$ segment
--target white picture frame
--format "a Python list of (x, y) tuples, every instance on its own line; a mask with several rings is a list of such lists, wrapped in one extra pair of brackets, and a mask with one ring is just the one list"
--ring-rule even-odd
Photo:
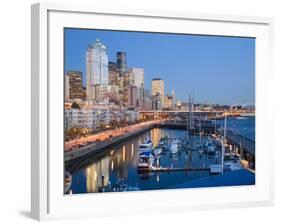
[[(31, 197), (31, 213), (33, 218), (39, 220), (109, 216), (142, 213), (178, 211), (184, 211), (190, 209), (201, 209), (269, 205), (273, 203), (273, 147), (269, 132), (262, 132), (270, 128), (270, 112), (267, 99), (272, 91), (271, 87), (273, 74), (271, 70), (273, 41), (273, 19), (269, 18), (240, 16), (206, 14), (200, 13), (135, 10), (115, 9), (98, 9), (92, 6), (66, 5), (61, 4), (39, 3), (32, 6), (32, 140)], [(63, 196), (63, 114), (62, 110), (63, 94), (63, 27), (92, 28), (124, 30), (169, 32), (234, 36), (250, 36), (256, 38), (256, 155), (256, 186), (249, 186), (213, 188), (151, 191), (139, 192), (75, 195)], [(145, 202), (149, 200), (149, 205)]]

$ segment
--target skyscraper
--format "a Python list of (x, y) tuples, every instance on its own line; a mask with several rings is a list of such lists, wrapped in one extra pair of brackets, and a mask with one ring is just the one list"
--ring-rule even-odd
[(175, 92), (174, 90), (171, 91), (172, 101), (172, 107), (175, 107), (176, 103), (176, 99)]
[(108, 64), (108, 57), (106, 51), (106, 47), (97, 39), (95, 44), (90, 44), (86, 52), (86, 63), (87, 83), (86, 87), (87, 95), (87, 100), (94, 100), (98, 98), (99, 96), (99, 89), (101, 89), (99, 85), (108, 85), (109, 81)]
[(126, 52), (117, 52), (116, 56), (117, 68), (119, 72), (123, 72), (122, 73), (127, 71), (127, 57)]
[(82, 76), (82, 72), (78, 71), (67, 71), (66, 77), (67, 75), (66, 82), (66, 88), (68, 88), (68, 93), (65, 94), (69, 94), (69, 99), (83, 99), (83, 93)]
[(163, 80), (159, 78), (156, 78), (152, 80), (152, 96), (157, 96), (157, 98), (160, 98), (161, 105), (160, 106), (161, 108), (164, 107), (164, 100), (165, 102), (164, 97), (165, 97), (164, 94), (165, 94), (164, 91), (164, 80)]
[(144, 84), (144, 69), (142, 68), (138, 68), (134, 67), (130, 69), (130, 76), (133, 83), (133, 84), (139, 88), (143, 88)]
[(69, 85), (69, 76), (67, 75), (65, 75), (65, 95), (64, 93), (65, 97), (65, 101), (68, 101), (69, 99), (70, 94)]
[(118, 84), (118, 79), (117, 68), (117, 64), (114, 62), (109, 62), (108, 66), (109, 68), (109, 84), (115, 86), (119, 85)]
[(173, 106), (173, 100), (172, 96), (168, 95), (166, 95), (165, 98), (165, 108), (172, 108)]
[(130, 85), (127, 90), (127, 103), (129, 106), (138, 107), (139, 105), (139, 95), (138, 88), (136, 86)]

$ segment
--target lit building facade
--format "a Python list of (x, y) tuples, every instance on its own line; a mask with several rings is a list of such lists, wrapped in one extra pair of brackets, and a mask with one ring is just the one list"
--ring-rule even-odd
[(82, 75), (82, 72), (78, 71), (67, 71), (66, 78), (66, 89), (68, 96), (69, 99), (83, 99), (84, 94), (83, 93)]
[(125, 110), (119, 111), (115, 111), (108, 109), (83, 109), (85, 108), (79, 109), (70, 108), (64, 110), (65, 125), (65, 129), (66, 131), (72, 128), (85, 128), (90, 130), (93, 131), (100, 128), (103, 128), (108, 125), (115, 123), (115, 125), (120, 122), (125, 121), (130, 123), (134, 123), (138, 118), (139, 114), (137, 111), (131, 111)]
[(157, 101), (159, 97), (160, 99), (160, 106), (159, 110), (160, 109), (163, 107), (164, 107), (165, 96), (164, 89), (164, 80), (163, 80), (159, 78), (156, 78), (152, 80), (152, 86), (151, 90), (152, 92), (152, 96), (157, 96)]
[(168, 108), (172, 108), (173, 106), (173, 100), (172, 96), (168, 95), (166, 95), (165, 98), (165, 106), (163, 107)]
[(95, 100), (99, 98), (99, 92), (97, 86), (103, 85), (104, 86), (109, 84), (108, 60), (108, 56), (106, 52), (106, 47), (97, 39), (95, 44), (90, 44), (86, 52), (86, 68), (87, 78), (86, 82), (87, 82), (86, 88), (87, 96), (87, 100)]
[(108, 66), (109, 68), (109, 84), (115, 86), (119, 85), (118, 84), (118, 80), (117, 65), (115, 62), (109, 62)]

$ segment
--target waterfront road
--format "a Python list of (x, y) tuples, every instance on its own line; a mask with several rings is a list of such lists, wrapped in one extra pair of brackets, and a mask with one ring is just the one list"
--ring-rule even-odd
[(95, 134), (89, 135), (86, 137), (69, 141), (65, 142), (65, 151), (67, 151), (79, 149), (79, 145), (82, 146), (86, 144), (87, 142), (90, 143), (99, 141), (103, 141), (129, 132), (135, 131), (141, 128), (151, 125), (159, 124), (162, 121), (158, 120), (152, 120), (154, 121), (149, 121), (131, 125), (120, 128), (113, 129), (105, 131)]

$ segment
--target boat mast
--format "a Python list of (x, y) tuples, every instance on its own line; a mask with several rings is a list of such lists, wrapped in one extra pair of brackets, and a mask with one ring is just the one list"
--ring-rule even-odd
[(221, 147), (222, 145), (221, 152), (221, 167), (222, 165), (221, 169), (223, 169), (221, 171), (223, 175), (224, 171), (224, 151), (225, 153), (224, 144), (224, 137), (221, 137)]
[(226, 142), (226, 134), (227, 120), (227, 116), (225, 113), (224, 127), (224, 142)]
[(192, 107), (191, 96), (189, 93), (189, 131), (191, 134), (192, 126)]
[(240, 160), (244, 159), (243, 158), (243, 152), (242, 143), (240, 139)]
[(216, 123), (217, 115), (217, 111), (215, 114), (215, 135), (216, 133)]
[(200, 147), (202, 145), (202, 141), (201, 132), (201, 114), (199, 117), (199, 127), (200, 141)]

